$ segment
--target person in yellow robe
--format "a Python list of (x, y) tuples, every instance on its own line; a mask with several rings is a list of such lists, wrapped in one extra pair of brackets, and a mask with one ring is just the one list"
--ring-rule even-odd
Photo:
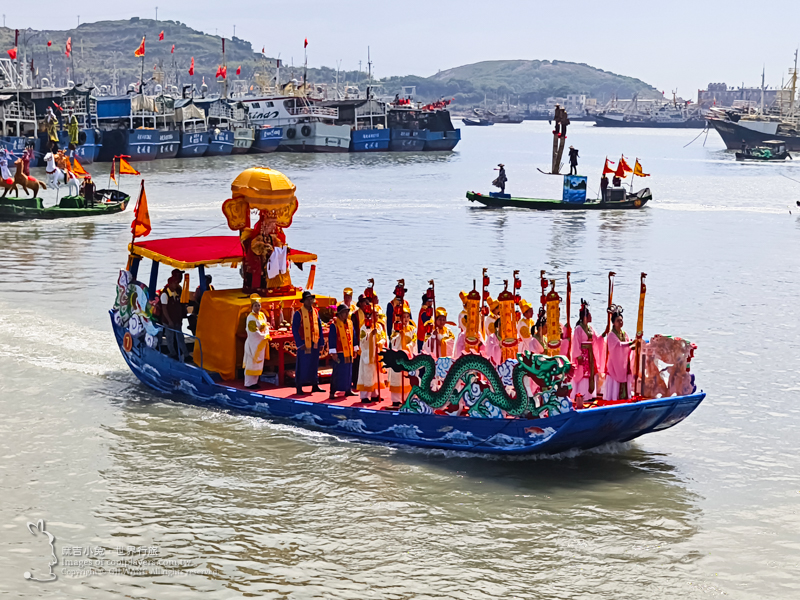
[(438, 307), (435, 312), (434, 326), (430, 335), (423, 346), (423, 353), (431, 355), (436, 361), (440, 358), (453, 357), (455, 342), (455, 336), (447, 325), (453, 325), (455, 324), (447, 321), (447, 313), (446, 309), (442, 307)]
[[(411, 319), (410, 307), (406, 300), (395, 310), (401, 314), (395, 313), (395, 324), (390, 343), (393, 350), (405, 352), (410, 357), (416, 356), (417, 352), (415, 325)], [(405, 372), (398, 373), (389, 368), (389, 385), (393, 407), (399, 407), (405, 399), (402, 395), (410, 393), (411, 385)]]
[(247, 336), (244, 349), (243, 367), (245, 372), (245, 387), (252, 389), (258, 387), (258, 382), (263, 370), (264, 360), (269, 357), (269, 345), (270, 335), (269, 326), (266, 316), (261, 310), (261, 299), (258, 295), (254, 294), (250, 296), (251, 310), (247, 317), (245, 329)]
[(520, 303), (520, 307), (522, 315), (517, 324), (518, 339), (519, 343), (518, 350), (521, 353), (526, 350), (533, 354), (539, 354), (543, 353), (543, 349), (536, 337), (536, 323), (533, 318), (533, 307), (528, 301), (523, 299)]

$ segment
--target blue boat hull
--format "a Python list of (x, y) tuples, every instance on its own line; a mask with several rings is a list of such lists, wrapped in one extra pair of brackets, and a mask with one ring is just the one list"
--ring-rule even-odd
[[(74, 153), (82, 165), (90, 164), (96, 161), (100, 152), (102, 136), (100, 130), (92, 129), (81, 130), (81, 136), (85, 141), (75, 148)], [(59, 140), (58, 145), (60, 149), (67, 150), (70, 142), (68, 131), (63, 130), (58, 132), (58, 136)], [(44, 154), (49, 145), (48, 138), (46, 133), (40, 133), (38, 138), (39, 146)], [(44, 166), (43, 157), (39, 162), (39, 166)]]
[(365, 152), (388, 151), (391, 140), (391, 130), (387, 129), (366, 129), (364, 130), (355, 130), (351, 132), (351, 137), (350, 152)]
[(178, 157), (182, 158), (193, 157), (201, 157), (207, 152), (209, 144), (209, 132), (198, 132), (196, 133), (181, 133), (180, 139), (181, 141)]
[(210, 132), (210, 138), (207, 156), (223, 156), (230, 155), (232, 152), (234, 144), (234, 132), (230, 130), (221, 130), (218, 132)]
[(461, 139), (460, 130), (456, 129), (451, 131), (437, 132), (425, 130), (425, 140), (424, 151), (452, 151)]
[[(0, 136), (0, 147), (5, 149), (17, 158), (21, 157), (26, 145), (30, 143), (34, 143), (34, 151), (36, 156), (40, 156), (41, 148), (42, 148), (40, 139), (31, 137), (4, 136)], [(10, 161), (9, 166), (13, 173), (14, 168)]]
[(283, 129), (280, 127), (272, 127), (274, 128), (256, 129), (254, 141), (250, 149), (251, 152), (258, 153), (268, 153), (276, 151), (283, 137)]
[(167, 159), (176, 157), (180, 149), (181, 143), (180, 136), (180, 132), (176, 130), (161, 130), (157, 132), (158, 138), (158, 146), (156, 156), (157, 159)]
[(134, 340), (131, 351), (125, 351), (123, 345), (124, 329), (116, 324), (111, 310), (112, 327), (124, 359), (138, 379), (151, 388), (173, 399), (204, 406), (235, 410), (316, 430), (377, 442), (461, 451), (498, 454), (554, 454), (574, 449), (588, 449), (612, 442), (626, 442), (645, 434), (674, 426), (689, 416), (706, 396), (702, 393), (569, 412), (543, 419), (484, 419), (458, 416), (428, 415), (343, 406), (277, 397), (234, 388), (215, 381), (208, 373), (195, 365), (178, 362), (149, 347), (140, 340)]
[(100, 161), (109, 162), (116, 156), (129, 156), (131, 161), (150, 161), (156, 158), (159, 148), (159, 131), (143, 129), (130, 130), (126, 129), (116, 129), (102, 132), (103, 140), (98, 159)]
[(391, 129), (390, 145), (389, 147), (391, 151), (403, 151), (410, 152), (423, 151), (425, 144), (424, 130)]

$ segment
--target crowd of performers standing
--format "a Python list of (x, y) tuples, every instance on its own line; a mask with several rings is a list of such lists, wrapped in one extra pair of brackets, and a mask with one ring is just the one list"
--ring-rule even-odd
[[(506, 289), (496, 299), (477, 291), (461, 292), (462, 310), (453, 322), (444, 307), (437, 306), (433, 280), (423, 296), (415, 323), (403, 279), (399, 280), (392, 299), (383, 311), (372, 283), (353, 303), (353, 289), (343, 290), (343, 301), (336, 306), (335, 316), (328, 325), (328, 349), (333, 367), (329, 392), (331, 400), (340, 392), (346, 397), (359, 393), (362, 404), (367, 404), (381, 400), (381, 391), (388, 387), (393, 407), (400, 406), (412, 385), (407, 374), (382, 369), (379, 352), (387, 348), (404, 352), (410, 357), (423, 353), (435, 358), (457, 358), (468, 353), (480, 353), (496, 367), (524, 352), (567, 356), (573, 365), (572, 398), (579, 407), (600, 395), (606, 400), (631, 399), (633, 390), (633, 340), (623, 330), (623, 308), (610, 304), (608, 308), (608, 327), (600, 334), (594, 329), (589, 304), (582, 300), (574, 329), (558, 322), (556, 340), (548, 323), (548, 312), (543, 301), (538, 313), (533, 304)], [(306, 385), (314, 392), (322, 392), (319, 380), (320, 354), (324, 346), (323, 322), (315, 305), (315, 296), (306, 290), (292, 320), (292, 332), (297, 350), (296, 392), (303, 395)], [(269, 338), (269, 324), (261, 309), (261, 298), (255, 294), (251, 296), (252, 312), (248, 317), (244, 364), (247, 387), (257, 387)]]

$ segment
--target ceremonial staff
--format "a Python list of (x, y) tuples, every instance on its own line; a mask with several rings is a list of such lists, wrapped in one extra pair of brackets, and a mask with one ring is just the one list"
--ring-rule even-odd
[[(369, 286), (368, 291), (368, 295), (370, 310), (369, 319), (370, 317), (371, 332), (370, 353), (371, 351), (375, 362), (376, 378), (378, 397), (380, 400), (381, 396), (380, 367), (378, 354), (377, 331), (377, 314), (372, 300), (374, 297), (374, 286), (375, 282), (373, 278), (368, 279)], [(374, 351), (372, 345), (373, 341), (374, 343)]]
[(636, 346), (634, 369), (634, 391), (633, 395), (636, 396), (636, 390), (639, 386), (639, 396), (642, 397), (643, 385), (642, 380), (645, 374), (644, 369), (642, 352), (643, 338), (643, 326), (644, 304), (646, 292), (646, 288), (645, 279), (647, 274), (642, 271), (640, 282), (640, 293), (636, 334), (635, 342)]
[(571, 312), (571, 283), (570, 279), (571, 273), (567, 271), (566, 278), (567, 283), (566, 288), (566, 337), (568, 342), (567, 351), (567, 358), (571, 361), (571, 349), (572, 333), (570, 316)]
[[(433, 295), (433, 322), (431, 336), (436, 336), (436, 328), (435, 324), (436, 314), (436, 305), (435, 288), (435, 284), (432, 278), (429, 282), (430, 289)], [(436, 351), (436, 358), (438, 360), (440, 352), (439, 347), (438, 340), (434, 340), (435, 347)]]
[(607, 374), (608, 356), (608, 336), (610, 332), (612, 323), (611, 322), (611, 310), (613, 303), (613, 292), (615, 272), (609, 270), (608, 277), (608, 293), (607, 316), (607, 326), (603, 334), (606, 344), (606, 349), (604, 371)]

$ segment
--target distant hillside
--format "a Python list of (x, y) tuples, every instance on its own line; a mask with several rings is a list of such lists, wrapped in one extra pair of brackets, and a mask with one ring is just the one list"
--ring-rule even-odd
[[(67, 69), (74, 69), (69, 78), (77, 83), (110, 84), (116, 65), (120, 93), (140, 77), (142, 61), (132, 55), (146, 34), (145, 79), (177, 73), (181, 83), (201, 83), (204, 79), (212, 91), (216, 91), (215, 74), (222, 61), (222, 37), (204, 33), (177, 21), (158, 21), (133, 17), (129, 20), (85, 23), (76, 28), (63, 31), (37, 31), (21, 32), (19, 58), (32, 59), (40, 78), (53, 76), (51, 84), (66, 85)], [(379, 82), (385, 93), (393, 95), (404, 85), (416, 85), (419, 99), (426, 100), (442, 97), (455, 97), (457, 104), (469, 105), (484, 101), (484, 93), (495, 102), (515, 95), (514, 102), (537, 103), (550, 96), (561, 96), (571, 93), (582, 93), (602, 101), (614, 95), (625, 99), (637, 91), (642, 98), (662, 96), (657, 90), (640, 80), (607, 72), (582, 64), (559, 61), (508, 60), (482, 62), (442, 71), (431, 77), (410, 76), (385, 78)], [(237, 38), (226, 40), (228, 79), (252, 80), (257, 70), (269, 69), (269, 77), (274, 74), (275, 58), (264, 60), (258, 48), (254, 50), (250, 42)], [(308, 69), (309, 82), (333, 84), (337, 75), (333, 68)], [(358, 84), (363, 92), (367, 74), (350, 71), (340, 73), (340, 83)], [(0, 27), (0, 53), (14, 46), (14, 29)], [(302, 65), (282, 68), (281, 77), (283, 83), (292, 78), (302, 79)], [(72, 60), (65, 56), (65, 45), (68, 38), (72, 38)], [(195, 77), (187, 75), (192, 56), (195, 60)], [(240, 65), (242, 70), (241, 77), (234, 74)], [(165, 33), (163, 41), (157, 40), (161, 31)], [(170, 52), (174, 43), (175, 53)]]
[(629, 98), (637, 91), (642, 98), (661, 98), (661, 93), (653, 87), (638, 79), (619, 75), (598, 69), (585, 64), (560, 61), (518, 60), (482, 61), (442, 71), (429, 78), (408, 77), (394, 78), (400, 85), (418, 85), (418, 92), (438, 96), (454, 96), (458, 103), (470, 104), (482, 101), (485, 93), (492, 99), (501, 99), (507, 96), (518, 96), (522, 103), (542, 102), (549, 96), (564, 96), (569, 93), (584, 94), (602, 101), (610, 99), (612, 95), (622, 98)]
[[(213, 91), (217, 68), (222, 62), (222, 37), (204, 33), (177, 21), (159, 21), (135, 18), (128, 20), (85, 23), (76, 28), (63, 31), (36, 31), (27, 46), (27, 61), (33, 60), (40, 77), (49, 77), (51, 63), (55, 83), (64, 86), (68, 68), (75, 67), (69, 78), (78, 83), (89, 81), (96, 85), (110, 84), (115, 65), (122, 89), (140, 78), (142, 60), (133, 56), (143, 36), (147, 36), (144, 70), (146, 80), (163, 70), (169, 75), (176, 70), (182, 83), (201, 83), (204, 79)], [(269, 76), (274, 74), (275, 59), (268, 59), (265, 63), (260, 52), (253, 49), (251, 43), (239, 38), (225, 40), (228, 71), (228, 79), (252, 79), (257, 67), (269, 65)], [(336, 77), (333, 69), (309, 69), (309, 81), (332, 81)], [(5, 57), (5, 50), (13, 46), (14, 29), (0, 27), (0, 49)], [(285, 82), (293, 76), (302, 80), (302, 66), (285, 67), (280, 78)], [(65, 56), (65, 43), (72, 37), (72, 61)], [(358, 72), (340, 73), (341, 80), (355, 81)], [(187, 74), (192, 56), (196, 62), (194, 79)], [(24, 48), (20, 40), (19, 57), (21, 61)], [(234, 72), (240, 65), (243, 70), (238, 78)], [(158, 39), (160, 31), (164, 31), (164, 41)], [(52, 47), (47, 47), (47, 40), (52, 40)], [(170, 53), (174, 43), (175, 54)]]

